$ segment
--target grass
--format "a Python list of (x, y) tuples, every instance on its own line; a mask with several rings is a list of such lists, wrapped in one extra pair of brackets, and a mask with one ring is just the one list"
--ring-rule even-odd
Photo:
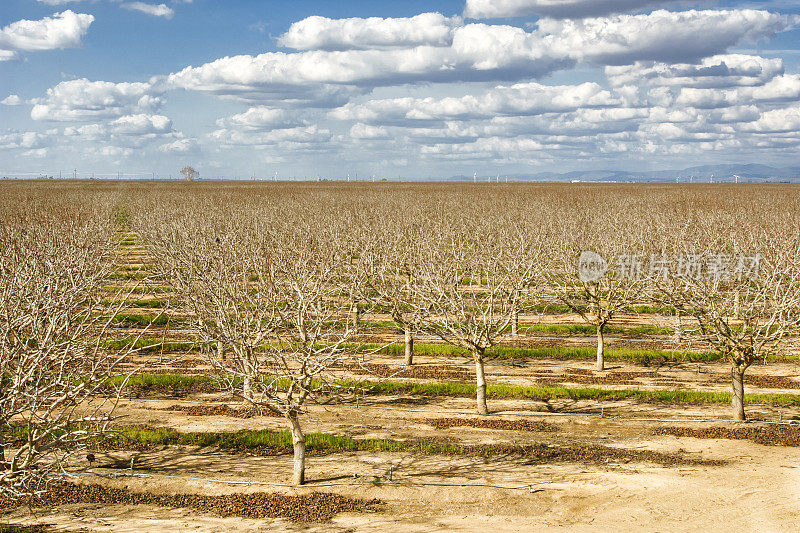
[[(201, 376), (174, 374), (139, 374), (130, 377), (127, 383), (127, 387), (149, 389), (147, 388), (170, 389), (187, 389), (216, 386), (218, 382), (215, 378), (208, 376)], [(108, 380), (108, 384), (112, 386), (119, 386), (125, 381), (125, 376), (116, 376)]]
[[(557, 334), (596, 334), (596, 326), (588, 324), (536, 324), (528, 326), (520, 326), (520, 332), (550, 333)], [(605, 334), (614, 334), (625, 335), (631, 337), (639, 337), (649, 335), (670, 335), (674, 333), (674, 328), (648, 325), (642, 325), (629, 328), (619, 326), (609, 325), (604, 328)]]
[(135, 349), (141, 352), (157, 351), (170, 352), (179, 352), (200, 351), (207, 346), (202, 343), (175, 341), (165, 341), (161, 339), (147, 338), (126, 338), (124, 339), (114, 339), (101, 342), (101, 347), (112, 350), (119, 350), (131, 348)]
[[(534, 386), (521, 386), (498, 384), (487, 386), (487, 397), (494, 399), (525, 399), (543, 401), (559, 399), (609, 401), (634, 400), (650, 403), (659, 402), (683, 404), (729, 404), (731, 400), (731, 393), (719, 392), (675, 390), (642, 390), (638, 389), (616, 390), (593, 388), (544, 387)], [(382, 382), (374, 384), (369, 391), (379, 394), (411, 394), (432, 396), (475, 397), (476, 389), (475, 384), (463, 383), (422, 383)], [(780, 394), (745, 394), (745, 403), (759, 403), (784, 406), (800, 406), (800, 395)]]
[[(538, 463), (557, 462), (562, 461), (601, 464), (621, 460), (651, 461), (666, 465), (685, 464), (720, 464), (676, 454), (672, 455), (646, 450), (630, 450), (593, 445), (572, 444), (556, 446), (543, 442), (520, 444), (465, 444), (440, 438), (396, 440), (384, 439), (355, 439), (351, 437), (321, 433), (314, 433), (306, 436), (306, 451), (312, 455), (317, 455), (364, 451), (373, 453), (380, 452), (398, 452), (428, 455), (491, 457), (517, 455)], [(248, 451), (257, 455), (275, 455), (292, 453), (292, 441), (290, 431), (250, 430), (213, 433), (180, 433), (172, 429), (126, 428), (109, 444), (154, 446), (175, 445), (206, 447), (212, 446), (231, 451), (240, 452)]]
[[(715, 352), (696, 352), (649, 350), (615, 349), (607, 349), (605, 355), (606, 360), (635, 362), (641, 364), (650, 364), (656, 362), (717, 362), (722, 360), (723, 356)], [(534, 348), (503, 346), (495, 346), (486, 351), (487, 357), (522, 359), (588, 360), (595, 360), (597, 351), (593, 348)], [(415, 353), (419, 355), (434, 356), (461, 356), (465, 357), (470, 355), (468, 350), (450, 345), (438, 344), (415, 343)], [(395, 343), (384, 347), (378, 344), (365, 344), (360, 346), (354, 345), (348, 348), (358, 351), (369, 352), (377, 350), (381, 353), (400, 357), (404, 355), (404, 344)]]
[(28, 526), (24, 526), (9, 524), (4, 524), (0, 523), (0, 533), (45, 533), (53, 530), (46, 526), (38, 525)]
[[(632, 400), (647, 403), (706, 404), (730, 404), (732, 393), (724, 392), (675, 390), (607, 389), (590, 387), (574, 388), (559, 386), (552, 387), (491, 384), (487, 388), (487, 397), (491, 399), (522, 399), (540, 401), (548, 401), (558, 399), (608, 401)], [(336, 380), (332, 384), (346, 389), (363, 390), (369, 395), (415, 395), (441, 397), (474, 397), (476, 393), (476, 384), (460, 382), (443, 382), (427, 383), (388, 381), (376, 382), (345, 380)], [(208, 376), (192, 376), (176, 374), (166, 375), (155, 375), (143, 374), (132, 377), (128, 384), (132, 388), (149, 388), (179, 390), (208, 389), (217, 385), (216, 378)], [(756, 403), (780, 406), (800, 406), (800, 395), (784, 394), (745, 394), (745, 402), (749, 404)], [(116, 385), (121, 384), (123, 377), (118, 377), (110, 382)]]
[(147, 286), (127, 287), (123, 287), (111, 285), (106, 285), (100, 289), (106, 292), (116, 293), (145, 294), (150, 294), (169, 293), (173, 291), (173, 288), (169, 286)]
[[(150, 309), (162, 309), (168, 307), (168, 301), (164, 300), (137, 300), (130, 302), (124, 302), (125, 307), (131, 308)], [(120, 301), (106, 299), (101, 302), (104, 305), (115, 306), (120, 305)]]
[(111, 317), (103, 317), (106, 319), (110, 318), (112, 324), (120, 326), (135, 327), (160, 326), (169, 324), (178, 326), (185, 322), (185, 320), (175, 318), (165, 314), (161, 314), (157, 316), (138, 314), (119, 313)]

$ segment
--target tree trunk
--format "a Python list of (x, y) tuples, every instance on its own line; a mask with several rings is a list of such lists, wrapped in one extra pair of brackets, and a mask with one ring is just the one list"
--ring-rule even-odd
[(297, 317), (298, 327), (301, 342), (306, 343), (308, 339), (305, 323), (304, 315), (300, 312)]
[(224, 344), (221, 340), (217, 342), (217, 346), (218, 356), (220, 361), (225, 361), (225, 353)]
[(413, 334), (410, 328), (405, 328), (405, 362), (406, 366), (411, 366), (415, 363), (413, 361), (414, 353), (414, 339)]
[(744, 370), (739, 368), (736, 364), (732, 368), (732, 399), (733, 419), (737, 421), (745, 421), (746, 417), (744, 409)]
[(353, 330), (357, 333), (359, 329), (360, 321), (360, 309), (357, 303), (353, 303), (351, 307), (352, 322), (352, 326)]
[(476, 367), (476, 392), (477, 410), (478, 414), (484, 415), (488, 414), (488, 410), (486, 402), (486, 383), (484, 363), (484, 350), (473, 349), (473, 355)]
[(293, 469), (292, 484), (297, 485), (301, 485), (305, 484), (305, 462), (306, 448), (305, 437), (302, 431), (297, 414), (292, 411), (288, 416), (291, 428), (294, 455), (293, 464)]
[(605, 369), (604, 362), (604, 330), (605, 324), (601, 324), (597, 326), (597, 355), (596, 368), (598, 371), (602, 371)]
[(511, 327), (512, 325), (512, 335), (514, 336), (518, 336), (519, 320), (519, 312), (515, 305), (513, 311)]
[(248, 376), (245, 376), (243, 384), (243, 395), (245, 399), (251, 400), (253, 399), (252, 378)]

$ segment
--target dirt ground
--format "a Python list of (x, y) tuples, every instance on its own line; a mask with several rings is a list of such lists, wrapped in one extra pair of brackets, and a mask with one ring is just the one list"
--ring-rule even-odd
[[(328, 492), (361, 499), (381, 499), (386, 507), (376, 512), (344, 513), (324, 523), (298, 523), (283, 519), (226, 518), (193, 509), (111, 503), (59, 505), (51, 509), (0, 510), (0, 523), (45, 525), (56, 531), (157, 532), (278, 531), (331, 532), (509, 532), (546, 530), (585, 531), (800, 531), (800, 446), (766, 446), (749, 440), (683, 437), (656, 434), (660, 428), (779, 428), (800, 432), (800, 426), (775, 426), (764, 422), (800, 420), (800, 408), (750, 403), (746, 409), (753, 423), (729, 423), (730, 407), (723, 404), (644, 403), (639, 401), (550, 400), (489, 400), (491, 415), (480, 419), (515, 421), (545, 421), (555, 426), (549, 430), (532, 431), (454, 427), (437, 430), (436, 420), (444, 418), (477, 419), (472, 398), (372, 396), (341, 406), (310, 406), (302, 418), (305, 433), (325, 432), (357, 438), (414, 439), (442, 438), (473, 445), (546, 443), (555, 446), (590, 446), (676, 454), (692, 464), (667, 465), (645, 460), (571, 461), (541, 462), (520, 455), (450, 456), (394, 452), (350, 452), (308, 457), (306, 488), (281, 487), (290, 477), (291, 457), (228, 452), (217, 448), (161, 446), (139, 451), (97, 451), (93, 464), (76, 457), (73, 466), (81, 474), (75, 481), (156, 494), (219, 495), (270, 492), (297, 494)], [(725, 364), (643, 366), (610, 361), (606, 373), (595, 373), (591, 361), (495, 360), (487, 366), (488, 382), (518, 385), (557, 385), (616, 389), (730, 391), (729, 370)], [(237, 407), (233, 399), (216, 393), (195, 393), (181, 397), (155, 396), (122, 400), (118, 412), (120, 424), (170, 428), (183, 432), (213, 432), (249, 429), (287, 429), (281, 418), (191, 414), (191, 407)], [(799, 394), (800, 362), (752, 367), (746, 393)], [(594, 346), (590, 335), (529, 335), (515, 342), (546, 346)], [(195, 354), (161, 356), (165, 372), (202, 373), (209, 369)], [(421, 367), (446, 366), (457, 374), (456, 380), (472, 382), (474, 369), (466, 359), (416, 357)], [(667, 337), (627, 338), (609, 335), (609, 348), (668, 349), (671, 344)], [(616, 325), (671, 325), (670, 318), (640, 315), (619, 318)], [(580, 324), (578, 316), (526, 316), (522, 323)], [(132, 248), (120, 254), (120, 262), (130, 267), (149, 262), (148, 256)], [(376, 355), (367, 362), (399, 369), (397, 359)], [(136, 293), (132, 299), (161, 298), (166, 294)], [(388, 341), (400, 339), (390, 331), (372, 333)], [(371, 378), (342, 368), (341, 376)], [(180, 338), (182, 331), (172, 330), (169, 338)], [(149, 280), (135, 285), (163, 285)]]
[[(598, 407), (589, 401), (548, 411), (541, 402), (510, 400), (489, 402), (495, 418), (507, 420), (545, 420), (557, 426), (554, 432), (533, 432), (466, 428), (434, 429), (429, 420), (449, 416), (472, 418), (470, 399), (450, 398), (410, 406), (394, 397), (379, 397), (356, 405), (333, 408), (311, 407), (303, 420), (306, 430), (348, 434), (358, 438), (403, 438), (450, 437), (464, 443), (578, 443), (680, 454), (688, 458), (725, 461), (723, 465), (664, 466), (645, 462), (611, 462), (604, 464), (557, 463), (539, 464), (517, 457), (454, 457), (391, 453), (354, 452), (308, 458), (309, 489), (290, 489), (245, 483), (286, 483), (291, 465), (289, 456), (267, 457), (229, 453), (213, 448), (162, 447), (144, 452), (117, 451), (102, 453), (79, 480), (156, 493), (218, 494), (270, 491), (305, 493), (315, 489), (360, 498), (378, 498), (387, 503), (384, 512), (340, 515), (327, 524), (299, 524), (286, 521), (224, 518), (185, 509), (116, 505), (66, 505), (32, 514), (20, 509), (2, 518), (5, 522), (47, 524), (60, 531), (457, 531), (560, 529), (572, 531), (675, 531), (698, 530), (729, 531), (800, 531), (800, 447), (762, 446), (746, 440), (704, 439), (653, 435), (655, 429), (669, 424), (703, 428), (709, 423), (685, 421), (691, 418), (725, 418), (726, 406), (637, 405), (634, 401), (617, 405), (612, 415), (627, 418), (662, 418), (666, 421), (622, 420), (570, 414), (572, 410), (590, 411)], [(172, 406), (226, 401), (218, 395), (197, 395), (188, 400), (160, 399), (125, 401), (120, 409), (127, 423), (176, 428), (181, 431), (213, 431), (268, 428), (283, 429), (282, 419), (260, 417), (241, 419), (224, 416), (192, 416)], [(446, 486), (410, 486), (387, 484), (391, 466), (394, 483), (483, 484), (524, 489)], [(769, 410), (751, 406), (751, 416), (770, 414)], [(349, 485), (313, 487), (332, 483)], [(729, 428), (737, 424), (715, 423)], [(134, 469), (128, 468), (134, 455)]]

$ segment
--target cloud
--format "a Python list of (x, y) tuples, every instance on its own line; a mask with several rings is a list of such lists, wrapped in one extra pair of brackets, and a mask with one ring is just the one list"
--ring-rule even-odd
[(299, 50), (364, 50), (380, 48), (411, 47), (424, 45), (437, 46), (449, 46), (452, 42), (453, 30), (463, 24), (460, 17), (448, 18), (438, 13), (426, 13), (408, 18), (362, 18), (332, 19), (319, 16), (313, 16), (292, 24), (287, 32), (278, 39), (278, 45)]
[(145, 14), (169, 19), (174, 16), (174, 10), (165, 4), (150, 4), (138, 1), (136, 2), (127, 2), (120, 5), (121, 8), (133, 11), (137, 11)]
[(623, 65), (641, 61), (684, 63), (725, 52), (728, 48), (741, 42), (771, 36), (790, 27), (794, 20), (786, 16), (752, 10), (690, 11), (679, 13), (659, 11), (646, 15), (626, 15), (577, 21), (540, 20), (538, 27), (531, 32), (513, 26), (472, 24), (454, 29), (450, 46), (419, 46), (404, 48), (335, 51), (315, 50), (293, 53), (280, 52), (227, 57), (196, 67), (188, 67), (167, 77), (170, 86), (247, 99), (277, 102), (281, 97), (299, 93), (296, 98), (322, 101), (320, 108), (331, 103), (337, 98), (317, 98), (315, 91), (337, 95), (332, 86), (348, 87), (340, 95), (363, 93), (376, 87), (420, 83), (486, 81), (513, 81), (542, 77), (580, 62), (608, 65)]
[(784, 73), (783, 61), (779, 58), (769, 59), (757, 56), (737, 54), (706, 57), (696, 64), (671, 64), (638, 61), (632, 65), (614, 66), (605, 67), (605, 74), (612, 85), (646, 84), (654, 86), (672, 86), (717, 88), (737, 86), (748, 86), (763, 85), (775, 77)]
[(362, 123), (356, 123), (351, 128), (349, 134), (351, 138), (359, 140), (388, 140), (392, 138), (390, 133), (387, 128), (383, 127), (374, 126)]
[(658, 5), (674, 5), (676, 1), (654, 0), (466, 0), (465, 17), (480, 19), (493, 18), (510, 18), (531, 15), (539, 15), (554, 18), (580, 18), (600, 16), (637, 10)]
[(212, 133), (211, 137), (218, 142), (225, 145), (256, 146), (261, 146), (295, 144), (316, 144), (329, 142), (333, 136), (329, 130), (320, 128), (315, 125), (310, 126), (282, 129), (276, 129), (266, 132), (253, 133), (226, 129), (221, 129)]
[(581, 108), (620, 105), (620, 100), (594, 82), (575, 85), (549, 86), (531, 82), (506, 86), (499, 86), (482, 94), (459, 97), (435, 98), (409, 98), (374, 100), (364, 104), (345, 106), (330, 113), (329, 117), (342, 120), (356, 120), (375, 123), (410, 123), (437, 120), (467, 120), (500, 116), (529, 116), (547, 113), (571, 111)]
[(283, 129), (307, 125), (307, 122), (299, 117), (297, 112), (286, 109), (279, 109), (265, 106), (251, 107), (246, 112), (218, 120), (217, 125), (221, 128), (229, 128), (242, 129), (250, 131), (266, 131), (276, 129)]
[(4, 150), (23, 149), (37, 149), (47, 145), (50, 135), (31, 131), (22, 132), (16, 131), (11, 131), (4, 134), (0, 133), (0, 149)]
[(681, 89), (675, 101), (677, 105), (707, 109), (745, 105), (753, 103), (772, 103), (791, 102), (800, 99), (800, 75), (793, 74), (779, 76), (774, 78), (763, 86), (751, 87), (741, 87), (724, 90), (686, 87)]
[(0, 102), (0, 104), (8, 106), (18, 106), (22, 104), (22, 100), (19, 96), (15, 94), (11, 94)]
[(84, 1), (86, 0), (37, 0), (38, 2), (46, 4), (52, 6), (63, 5), (74, 2), (79, 2)]
[(161, 115), (136, 114), (121, 117), (109, 123), (109, 131), (116, 134), (141, 136), (146, 135), (162, 135), (172, 132), (172, 122), (168, 117)]
[(250, 56), (227, 57), (196, 67), (190, 67), (169, 76), (169, 83), (175, 87), (232, 95), (265, 93), (273, 96), (281, 91), (290, 93), (298, 88), (308, 89), (339, 85), (346, 85), (368, 89), (374, 87), (423, 82), (480, 81), (543, 76), (565, 66), (565, 59), (551, 57), (545, 48), (535, 46), (532, 36), (521, 29), (504, 26), (471, 25), (455, 31), (452, 45), (448, 47), (423, 46), (385, 50), (311, 51), (287, 54), (279, 52)]
[(48, 90), (45, 97), (33, 101), (35, 105), (31, 112), (31, 118), (35, 120), (66, 121), (89, 121), (114, 118), (132, 114), (151, 113), (158, 110), (163, 103), (162, 93), (149, 83), (117, 83), (102, 81), (90, 81), (86, 79), (64, 81)]
[(745, 41), (752, 41), (773, 36), (792, 27), (800, 21), (799, 17), (754, 10), (716, 10), (672, 12), (662, 10), (644, 15), (619, 15), (611, 17), (579, 20), (559, 20), (543, 19), (538, 22), (538, 31), (544, 41), (550, 45), (551, 52), (602, 65), (623, 65), (641, 61), (656, 61), (668, 63), (687, 63), (724, 52), (730, 47)]
[(20, 51), (28, 52), (69, 48), (80, 46), (83, 38), (94, 20), (92, 15), (75, 13), (69, 10), (38, 20), (20, 20), (12, 23), (0, 29), (0, 61), (15, 59)]
[(800, 131), (800, 105), (797, 104), (791, 107), (783, 109), (777, 109), (764, 112), (759, 119), (745, 126), (744, 130), (762, 133), (791, 133), (798, 134)]
[(159, 146), (158, 150), (163, 153), (172, 154), (180, 154), (193, 153), (199, 151), (199, 144), (197, 139), (193, 138), (188, 138), (184, 139), (179, 139)]

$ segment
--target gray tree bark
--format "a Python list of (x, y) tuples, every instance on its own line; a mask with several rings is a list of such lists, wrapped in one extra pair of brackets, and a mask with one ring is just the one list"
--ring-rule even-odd
[(415, 363), (413, 361), (414, 353), (414, 339), (413, 334), (410, 328), (405, 328), (405, 362), (406, 366), (411, 366)]
[(473, 349), (473, 355), (476, 367), (476, 394), (477, 410), (478, 414), (485, 415), (489, 413), (486, 402), (486, 392), (487, 388), (485, 374), (484, 360), (483, 358), (484, 354), (483, 350)]
[(297, 414), (292, 411), (288, 416), (290, 424), (292, 436), (294, 457), (293, 460), (293, 469), (292, 484), (297, 485), (301, 485), (305, 484), (305, 464), (306, 448), (305, 437), (302, 431)]
[(732, 399), (733, 419), (737, 421), (745, 421), (746, 417), (744, 407), (744, 370), (735, 365), (732, 368)]
[(598, 371), (602, 371), (605, 369), (604, 360), (604, 329), (605, 325), (603, 324), (597, 326), (597, 351), (596, 368)]

